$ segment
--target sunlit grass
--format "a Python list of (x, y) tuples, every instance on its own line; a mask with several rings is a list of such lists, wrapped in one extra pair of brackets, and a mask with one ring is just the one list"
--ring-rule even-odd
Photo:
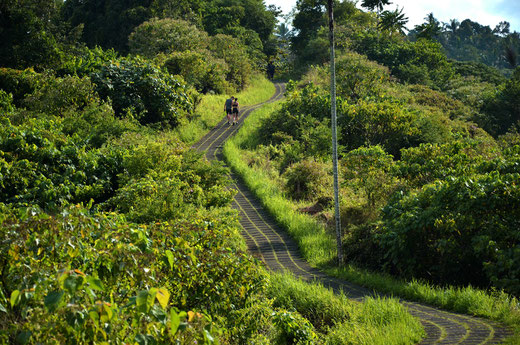
[(344, 294), (336, 294), (331, 290), (318, 283), (307, 283), (297, 279), (289, 274), (272, 273), (270, 277), (270, 283), (266, 292), (268, 297), (273, 298), (273, 306), (294, 309), (311, 322), (321, 334), (325, 344), (364, 344), (368, 345), (377, 344), (385, 345), (400, 344), (416, 344), (424, 335), (424, 331), (419, 321), (411, 316), (405, 307), (394, 298), (367, 298), (360, 302), (349, 300)]

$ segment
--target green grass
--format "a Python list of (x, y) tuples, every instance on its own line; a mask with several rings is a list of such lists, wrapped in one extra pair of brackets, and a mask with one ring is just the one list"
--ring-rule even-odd
[[(191, 145), (195, 143), (220, 121), (225, 115), (223, 109), (225, 100), (232, 95), (210, 95), (203, 96), (201, 101), (196, 110), (195, 115), (192, 121), (181, 124), (175, 131), (180, 139), (186, 144)], [(241, 106), (253, 105), (269, 99), (274, 94), (275, 90), (274, 84), (261, 75), (252, 78), (250, 85), (244, 90), (232, 96), (237, 97)]]
[(516, 335), (508, 342), (512, 344), (520, 342), (520, 304), (518, 299), (502, 292), (489, 292), (470, 287), (440, 287), (416, 280), (408, 281), (395, 278), (388, 275), (366, 271), (350, 265), (343, 267), (331, 265), (336, 255), (336, 246), (335, 241), (331, 233), (326, 231), (325, 226), (309, 216), (297, 212), (292, 202), (285, 198), (283, 192), (264, 171), (251, 169), (242, 159), (244, 152), (241, 148), (255, 132), (262, 118), (266, 118), (274, 111), (280, 107), (280, 103), (275, 103), (261, 108), (248, 117), (238, 134), (226, 143), (224, 150), (224, 154), (231, 168), (241, 175), (248, 186), (259, 198), (268, 211), (272, 214), (279, 224), (285, 228), (297, 242), (304, 257), (310, 264), (323, 270), (331, 275), (351, 281), (383, 293), (425, 303), (436, 306), (442, 309), (483, 317), (505, 323), (514, 329)]
[(242, 151), (239, 147), (243, 143), (247, 141), (261, 120), (279, 107), (281, 103), (269, 104), (254, 112), (254, 116), (249, 116), (245, 121), (241, 130), (234, 137), (227, 141), (223, 149), (226, 159), (231, 167), (243, 177), (248, 187), (259, 197), (263, 204), (283, 227), (289, 232), (298, 243), (306, 260), (316, 265), (324, 264), (333, 260), (336, 254), (335, 240), (327, 234), (325, 227), (311, 218), (299, 213), (294, 212), (290, 201), (286, 199), (278, 186), (270, 182), (271, 178), (263, 170), (253, 170), (242, 159)]
[(270, 274), (270, 283), (266, 292), (267, 296), (273, 299), (273, 306), (296, 310), (313, 324), (321, 335), (324, 344), (379, 344), (383, 345), (402, 344), (416, 344), (424, 335), (424, 331), (419, 321), (414, 318), (408, 313), (406, 308), (393, 298), (367, 298), (362, 302), (355, 302), (350, 300), (343, 294), (334, 294), (332, 290), (324, 287), (318, 283), (307, 283), (297, 279), (289, 274), (274, 274)]

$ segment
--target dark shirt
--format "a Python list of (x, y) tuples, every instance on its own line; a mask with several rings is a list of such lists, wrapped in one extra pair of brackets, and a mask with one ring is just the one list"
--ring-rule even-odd
[(233, 101), (230, 97), (229, 100), (228, 98), (225, 102), (225, 108), (227, 109), (231, 109)]

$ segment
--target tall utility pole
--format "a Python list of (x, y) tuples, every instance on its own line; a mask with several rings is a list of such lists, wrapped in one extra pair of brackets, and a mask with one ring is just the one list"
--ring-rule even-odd
[(332, 132), (333, 162), (334, 193), (335, 205), (336, 239), (337, 243), (338, 261), (341, 266), (343, 263), (343, 257), (342, 244), (341, 227), (339, 201), (338, 163), (337, 140), (337, 125), (336, 102), (335, 58), (334, 35), (333, 1), (334, 0), (328, 0), (329, 33), (331, 57), (330, 58), (331, 86), (331, 122)]

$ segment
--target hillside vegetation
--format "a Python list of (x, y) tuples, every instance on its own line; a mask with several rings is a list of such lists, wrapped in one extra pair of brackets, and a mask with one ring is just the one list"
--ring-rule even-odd
[[(401, 33), (402, 25), (386, 25), (385, 18), (390, 11), (378, 13), (359, 11), (351, 1), (336, 2), (336, 77), (340, 156), (340, 210), (342, 229), (342, 247), (347, 267), (338, 267), (334, 229), (330, 121), (330, 75), (328, 61), (328, 28), (324, 1), (299, 1), (293, 23), (296, 29), (291, 40), (295, 63), (292, 73), (298, 80), (287, 83), (286, 100), (279, 105), (265, 110), (249, 121), (242, 132), (225, 147), (225, 154), (232, 167), (240, 173), (274, 216), (295, 238), (307, 260), (331, 273), (386, 292), (434, 304), (444, 308), (503, 320), (519, 330), (518, 296), (520, 292), (520, 195), (519, 134), (520, 66), (500, 64), (501, 70), (475, 62), (449, 60), (442, 45), (432, 36), (418, 35), (416, 40), (410, 40)], [(510, 33), (513, 40), (519, 33)]]
[(258, 0), (170, 1), (63, 1), (7, 0), (0, 7), (0, 344), (15, 344), (414, 344), (425, 334), (421, 325), (395, 299), (389, 298), (353, 302), (318, 285), (305, 284), (288, 276), (269, 275), (255, 258), (247, 254), (236, 214), (230, 207), (234, 192), (228, 188), (228, 170), (221, 163), (209, 162), (188, 147), (221, 119), (223, 102), (231, 94), (238, 96), (243, 106), (264, 102), (274, 93), (274, 86), (262, 76), (269, 57), (282, 56), (288, 69), (287, 47), (274, 33), (278, 10)]

